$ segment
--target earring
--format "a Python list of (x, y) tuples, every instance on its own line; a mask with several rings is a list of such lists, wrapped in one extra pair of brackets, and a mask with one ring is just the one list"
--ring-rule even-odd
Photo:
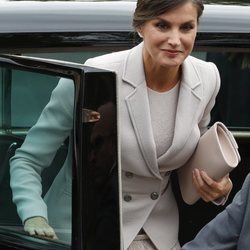
[(137, 32), (140, 38), (143, 38), (143, 36), (139, 31)]

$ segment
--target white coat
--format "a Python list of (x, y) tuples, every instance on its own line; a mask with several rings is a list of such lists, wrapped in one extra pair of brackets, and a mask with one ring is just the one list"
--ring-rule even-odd
[[(142, 227), (158, 249), (163, 250), (172, 249), (178, 242), (178, 210), (169, 181), (170, 171), (182, 166), (192, 154), (202, 133), (204, 133), (210, 120), (210, 112), (215, 103), (215, 99), (220, 87), (220, 77), (216, 66), (212, 63), (205, 62), (190, 56), (185, 60), (182, 66), (182, 76), (176, 115), (173, 142), (168, 151), (157, 159), (156, 150), (151, 123), (149, 103), (145, 78), (142, 53), (144, 44), (142, 43), (130, 50), (113, 53), (87, 60), (85, 65), (109, 70), (116, 72), (119, 101), (119, 130), (121, 146), (122, 190), (123, 235), (124, 243), (124, 249), (127, 249)], [(161, 164), (161, 173), (158, 169)]]

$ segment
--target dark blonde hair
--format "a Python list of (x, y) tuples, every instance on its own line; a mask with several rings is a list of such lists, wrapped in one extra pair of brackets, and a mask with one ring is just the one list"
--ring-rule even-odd
[(151, 20), (164, 13), (172, 10), (179, 6), (180, 6), (189, 2), (193, 3), (196, 7), (197, 9), (197, 13), (198, 21), (203, 12), (204, 8), (203, 1), (201, 0), (138, 0), (137, 3), (133, 18), (133, 27), (136, 29), (140, 27), (142, 25), (147, 21)]

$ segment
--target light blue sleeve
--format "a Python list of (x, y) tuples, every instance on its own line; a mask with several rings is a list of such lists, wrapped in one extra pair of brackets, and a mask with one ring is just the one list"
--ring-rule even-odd
[(47, 208), (41, 196), (42, 192), (41, 177), (42, 170), (50, 165), (59, 147), (70, 134), (72, 130), (73, 122), (74, 98), (74, 85), (72, 80), (62, 78), (59, 82), (57, 86), (53, 91), (49, 102), (45, 107), (40, 116), (37, 122), (29, 131), (21, 148), (17, 149), (15, 155), (10, 160), (10, 183), (13, 194), (13, 200), (17, 207), (18, 214), (23, 222), (28, 218), (35, 216), (41, 216), (47, 219)]

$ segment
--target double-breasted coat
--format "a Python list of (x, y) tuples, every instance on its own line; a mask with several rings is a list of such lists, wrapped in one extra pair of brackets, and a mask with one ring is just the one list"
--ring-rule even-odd
[(143, 64), (143, 42), (130, 50), (110, 54), (87, 60), (86, 65), (109, 70), (116, 71), (119, 101), (119, 130), (121, 146), (122, 192), (123, 233), (125, 249), (129, 246), (142, 227), (159, 250), (170, 249), (175, 246), (178, 241), (178, 209), (169, 183), (170, 171), (182, 166), (192, 154), (202, 133), (204, 133), (210, 120), (210, 112), (214, 105), (216, 96), (220, 86), (220, 78), (216, 66), (212, 63), (205, 62), (190, 56), (185, 60), (182, 66), (182, 76), (179, 93), (173, 141), (169, 149), (161, 156), (157, 158), (151, 122), (148, 96)]
[[(113, 71), (117, 74), (118, 107), (118, 123), (120, 158), (122, 189), (122, 200), (121, 198), (124, 249), (127, 249), (142, 227), (158, 249), (165, 250), (173, 248), (178, 242), (178, 210), (169, 180), (171, 171), (181, 167), (189, 158), (193, 152), (201, 135), (207, 128), (210, 118), (210, 112), (215, 103), (215, 99), (220, 87), (220, 79), (218, 71), (215, 65), (190, 56), (185, 60), (182, 66), (182, 77), (180, 85), (173, 140), (169, 149), (161, 156), (157, 158), (151, 122), (150, 111), (142, 57), (144, 42), (129, 50), (113, 53), (87, 60), (85, 65)], [(52, 203), (56, 204), (59, 197), (53, 184), (48, 195), (54, 198), (46, 197), (49, 201), (48, 212), (53, 221), (59, 221), (63, 216), (63, 211), (49, 211)], [(22, 198), (18, 200), (18, 182), (14, 182), (14, 199), (19, 207), (26, 204), (22, 209), (28, 217), (29, 213), (23, 191)], [(61, 185), (65, 185), (64, 181), (70, 167), (66, 163), (55, 183), (56, 190)], [(23, 157), (23, 151), (19, 151), (12, 161), (12, 172), (13, 180), (17, 178), (18, 158)], [(52, 134), (47, 143), (54, 139)], [(70, 223), (63, 218), (63, 223)], [(31, 157), (27, 152), (25, 157)], [(38, 151), (36, 158), (40, 158)], [(56, 124), (60, 127), (64, 125)], [(46, 216), (45, 211), (42, 216)], [(43, 210), (47, 209), (44, 205)], [(39, 149), (43, 151), (48, 149)]]

